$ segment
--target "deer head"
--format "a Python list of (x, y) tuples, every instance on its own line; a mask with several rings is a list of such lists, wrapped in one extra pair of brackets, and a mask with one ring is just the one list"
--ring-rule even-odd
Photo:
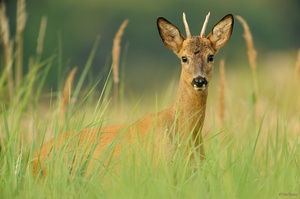
[(209, 35), (205, 38), (205, 32), (206, 26), (208, 22), (209, 14), (207, 16), (200, 34), (199, 36), (191, 36), (190, 31), (188, 25), (186, 21), (185, 15), (183, 12), (183, 19), (185, 27), (186, 33), (186, 38), (180, 33), (179, 29), (163, 17), (159, 17), (157, 20), (157, 24), (160, 36), (164, 44), (176, 54), (181, 60), (182, 68), (182, 72), (181, 76), (183, 81), (192, 87), (197, 91), (204, 90), (206, 89), (209, 83), (212, 76), (213, 67), (214, 63), (214, 56), (220, 48), (224, 46), (229, 40), (231, 36), (234, 22), (234, 17), (230, 14), (228, 14), (215, 25)]

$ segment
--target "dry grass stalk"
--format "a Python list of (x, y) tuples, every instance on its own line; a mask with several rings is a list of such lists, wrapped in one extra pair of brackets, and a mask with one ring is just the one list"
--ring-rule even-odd
[(22, 81), (23, 73), (23, 31), (24, 31), (27, 19), (26, 6), (25, 0), (18, 0), (17, 7), (16, 27), (16, 76), (15, 80), (16, 82), (16, 87), (19, 87)]
[(300, 50), (299, 48), (298, 52), (296, 64), (296, 71), (295, 72), (297, 81), (298, 80), (300, 80)]
[(22, 32), (24, 31), (27, 19), (26, 4), (25, 0), (18, 0), (17, 5), (17, 16), (16, 20), (17, 26), (17, 32)]
[(112, 67), (113, 73), (114, 91), (114, 101), (116, 108), (118, 104), (118, 100), (119, 96), (118, 97), (119, 91), (119, 62), (121, 47), (120, 45), (123, 34), (126, 27), (128, 23), (128, 19), (126, 19), (121, 25), (115, 36), (115, 37), (113, 41), (112, 56)]
[(13, 97), (14, 93), (13, 70), (12, 72), (13, 56), (13, 43), (10, 38), (10, 34), (9, 21), (6, 15), (6, 7), (4, 2), (0, 2), (0, 31), (1, 41), (3, 45), (4, 59), (4, 70), (7, 76), (7, 82), (9, 93), (9, 100), (11, 101)]
[(248, 56), (250, 64), (253, 70), (256, 70), (257, 65), (256, 62), (257, 53), (254, 47), (252, 35), (250, 31), (250, 29), (246, 21), (240, 16), (236, 16), (237, 19), (239, 20), (243, 27), (244, 31), (244, 35), (243, 35), (247, 46), (248, 52)]
[(257, 78), (257, 74), (256, 70), (257, 66), (256, 57), (257, 59), (257, 53), (254, 46), (253, 41), (252, 35), (249, 27), (246, 21), (240, 16), (236, 16), (237, 19), (239, 20), (243, 27), (244, 31), (244, 35), (243, 35), (245, 40), (248, 51), (248, 58), (252, 69), (254, 88), (254, 92), (253, 101), (255, 108), (255, 113), (256, 115), (256, 110), (258, 94), (258, 87)]
[(61, 116), (65, 115), (67, 108), (70, 102), (71, 96), (72, 87), (75, 75), (76, 75), (78, 68), (76, 67), (74, 67), (71, 72), (70, 72), (68, 77), (65, 83), (64, 87), (63, 94), (61, 102), (60, 110)]
[(225, 91), (224, 93), (225, 87), (225, 64), (223, 58), (220, 62), (219, 73), (219, 116), (220, 126), (222, 126), (224, 122), (225, 116)]
[(43, 44), (45, 36), (47, 24), (47, 17), (43, 16), (41, 22), (39, 33), (39, 34), (37, 42), (37, 45), (36, 52), (39, 57), (42, 53), (43, 49)]

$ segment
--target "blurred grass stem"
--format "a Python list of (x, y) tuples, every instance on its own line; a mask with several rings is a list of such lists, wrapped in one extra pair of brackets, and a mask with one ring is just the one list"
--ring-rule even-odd
[(128, 19), (126, 19), (121, 25), (115, 36), (114, 41), (113, 39), (112, 57), (112, 65), (113, 73), (114, 91), (114, 104), (116, 108), (116, 110), (118, 109), (119, 99), (119, 63), (121, 47), (120, 43), (125, 29), (128, 23)]
[(219, 116), (220, 126), (222, 126), (224, 122), (225, 112), (225, 91), (224, 93), (225, 85), (225, 63), (223, 59), (220, 61), (219, 74)]
[(16, 29), (16, 75), (15, 73), (16, 88), (20, 88), (19, 87), (21, 84), (23, 77), (23, 33), (26, 25), (27, 17), (26, 8), (26, 4), (25, 0), (20, 0), (17, 2), (17, 6)]
[(300, 50), (299, 48), (298, 52), (296, 64), (296, 70), (295, 68), (296, 78), (298, 80), (300, 80)]
[(251, 69), (252, 69), (253, 84), (254, 88), (252, 98), (252, 102), (254, 106), (254, 118), (256, 118), (257, 113), (257, 109), (258, 91), (257, 70), (257, 53), (255, 49), (251, 32), (249, 27), (246, 21), (240, 16), (235, 16), (242, 25), (244, 30), (244, 34), (243, 36), (245, 40), (246, 45), (248, 50), (248, 57)]
[(10, 38), (10, 34), (9, 21), (6, 15), (6, 7), (4, 2), (3, 1), (0, 5), (0, 21), (1, 37), (1, 41), (3, 45), (4, 63), (4, 73), (7, 79), (7, 83), (9, 96), (9, 101), (11, 101), (13, 97), (14, 93), (13, 70), (12, 72), (13, 58), (13, 43), (11, 39)]

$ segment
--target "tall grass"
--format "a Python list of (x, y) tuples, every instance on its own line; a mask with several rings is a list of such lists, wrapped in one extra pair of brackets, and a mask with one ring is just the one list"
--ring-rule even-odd
[(69, 74), (67, 79), (64, 85), (63, 93), (60, 108), (60, 112), (62, 117), (62, 119), (65, 114), (66, 116), (66, 112), (69, 105), (71, 101), (72, 95), (72, 90), (74, 79), (78, 69), (78, 67), (74, 67)]
[[(2, 56), (4, 60), (3, 62), (3, 66), (1, 67), (2, 71), (1, 85), (0, 85), (2, 89), (4, 87), (4, 83), (6, 83), (6, 87), (5, 88), (8, 92), (7, 101), (11, 100), (13, 98), (14, 90), (14, 85), (12, 69), (13, 62), (13, 42), (10, 37), (10, 32), (9, 23), (8, 19), (6, 15), (6, 7), (5, 5), (2, 1), (0, 4), (0, 19), (1, 39), (1, 43), (3, 46), (3, 56)], [(3, 81), (7, 80), (6, 81), (6, 82)]]
[(17, 2), (17, 22), (16, 41), (16, 73), (15, 77), (16, 81), (16, 87), (19, 87), (22, 81), (23, 75), (23, 33), (26, 25), (27, 17), (26, 8), (26, 4), (25, 0), (23, 0)]
[[(226, 118), (222, 125), (222, 133), (227, 136), (220, 136), (220, 127), (215, 125), (218, 118), (214, 113), (219, 111), (217, 93), (218, 85), (211, 84), (205, 126), (203, 130), (206, 153), (206, 161), (201, 165), (192, 165), (197, 169), (193, 171), (181, 152), (176, 154), (171, 163), (163, 159), (153, 164), (150, 157), (140, 147), (128, 157), (120, 156), (119, 172), (114, 171), (114, 162), (110, 163), (111, 168), (99, 173), (99, 168), (93, 168), (89, 174), (85, 173), (87, 161), (93, 161), (89, 158), (84, 162), (81, 153), (77, 154), (78, 164), (72, 165), (73, 156), (68, 156), (67, 162), (64, 158), (65, 154), (64, 148), (49, 160), (51, 166), (57, 168), (43, 178), (32, 175), (32, 164), (33, 152), (40, 147), (43, 142), (51, 137), (57, 137), (62, 131), (71, 130), (77, 132), (88, 127), (106, 125), (113, 122), (113, 110), (110, 102), (111, 98), (112, 84), (109, 76), (104, 78), (106, 83), (101, 92), (97, 92), (97, 81), (91, 87), (85, 88), (83, 83), (86, 78), (96, 52), (99, 40), (92, 49), (86, 65), (78, 80), (74, 82), (74, 92), (70, 93), (71, 77), (65, 85), (65, 94), (59, 99), (52, 92), (47, 100), (40, 97), (44, 93), (42, 83), (47, 75), (53, 61), (52, 57), (45, 60), (35, 61), (30, 70), (22, 79), (19, 86), (9, 105), (1, 100), (0, 123), (0, 136), (1, 140), (0, 157), (0, 198), (276, 198), (286, 196), (296, 198), (300, 196), (300, 139), (300, 116), (299, 112), (300, 108), (300, 92), (295, 92), (299, 87), (295, 84), (274, 86), (274, 82), (278, 82), (278, 77), (274, 71), (260, 70), (257, 74), (258, 78), (269, 77), (260, 83), (260, 99), (257, 106), (258, 110), (256, 117), (259, 122), (257, 126), (253, 126), (251, 112), (252, 108), (247, 101), (248, 92), (253, 88), (252, 81), (253, 77), (243, 70), (236, 70), (232, 72), (226, 72), (226, 94), (223, 100), (226, 104)], [(61, 107), (59, 101), (65, 98), (70, 99), (70, 94), (77, 100), (69, 105), (65, 125), (59, 127)], [(284, 77), (287, 82), (293, 77), (294, 66), (280, 68), (280, 83)], [(7, 72), (1, 74), (1, 89), (6, 86), (9, 80)], [(143, 106), (151, 107), (155, 111), (161, 102), (157, 101)], [(135, 115), (144, 110), (128, 110), (127, 115)], [(105, 153), (98, 161), (109, 160), (109, 155)], [(12, 57), (4, 63), (16, 63), (16, 57)], [(172, 86), (165, 92), (170, 93), (176, 92)], [(80, 95), (84, 89), (88, 90), (84, 96)], [(120, 101), (120, 106), (126, 106), (125, 101)], [(172, 98), (168, 96), (166, 102), (171, 103)], [(172, 81), (178, 81), (179, 77), (175, 76)], [(140, 163), (136, 164), (136, 158), (140, 158)], [(32, 99), (38, 99), (34, 105)], [(130, 120), (129, 116), (122, 122)], [(114, 142), (109, 149), (113, 150)]]
[(114, 91), (114, 105), (116, 108), (114, 109), (118, 110), (119, 100), (119, 70), (120, 72), (119, 65), (120, 59), (121, 45), (120, 45), (123, 34), (128, 23), (128, 19), (126, 19), (121, 25), (115, 36), (114, 41), (113, 39), (112, 58), (112, 67), (113, 73)]
[(220, 126), (222, 126), (224, 122), (225, 116), (225, 61), (223, 59), (220, 61), (219, 72), (219, 109), (218, 107), (219, 112), (219, 116)]
[(298, 80), (300, 80), (300, 50), (299, 48), (297, 58), (295, 72), (297, 81)]
[(236, 17), (242, 25), (244, 30), (244, 37), (248, 51), (248, 57), (250, 65), (252, 71), (253, 83), (253, 90), (251, 98), (252, 98), (253, 108), (253, 113), (254, 123), (257, 113), (257, 109), (258, 93), (258, 89), (257, 70), (257, 53), (255, 49), (253, 40), (251, 32), (249, 27), (245, 19), (244, 19), (240, 16), (236, 16)]

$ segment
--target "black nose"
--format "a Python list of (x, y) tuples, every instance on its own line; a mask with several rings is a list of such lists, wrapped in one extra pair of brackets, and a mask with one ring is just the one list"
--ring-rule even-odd
[(194, 78), (192, 82), (192, 86), (193, 86), (195, 90), (204, 89), (205, 89), (207, 84), (208, 84), (208, 82), (205, 77), (199, 76), (195, 78)]

